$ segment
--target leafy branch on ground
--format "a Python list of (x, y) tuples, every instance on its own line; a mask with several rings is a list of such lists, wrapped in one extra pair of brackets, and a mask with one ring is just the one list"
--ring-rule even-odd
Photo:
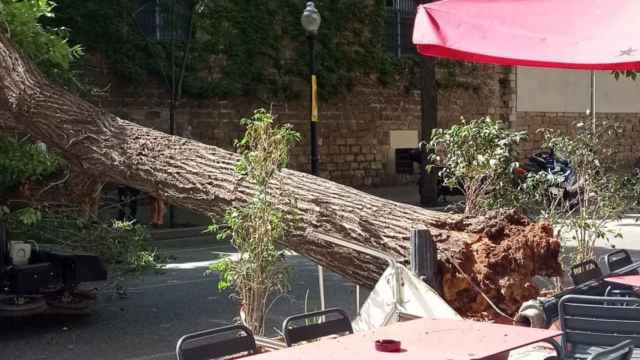
[[(13, 239), (20, 240), (32, 240), (41, 245), (50, 245), (57, 249), (64, 251), (97, 255), (109, 266), (112, 278), (125, 274), (139, 274), (151, 270), (159, 270), (160, 254), (150, 246), (150, 233), (148, 227), (130, 222), (125, 222), (114, 220), (110, 222), (93, 219), (83, 219), (70, 213), (44, 209), (24, 208), (15, 212), (16, 216), (7, 215), (3, 220), (8, 223)], [(27, 209), (32, 218), (26, 221), (24, 215), (19, 213)]]
[(29, 197), (33, 187), (46, 183), (54, 175), (59, 172), (64, 162), (57, 154), (46, 150), (42, 145), (31, 143), (28, 138), (20, 140), (14, 137), (0, 136), (0, 217), (0, 221), (8, 224), (13, 240), (32, 240), (42, 244), (54, 245), (68, 251), (76, 251), (98, 255), (117, 273), (126, 272), (140, 272), (157, 267), (158, 255), (149, 245), (150, 236), (147, 227), (130, 222), (104, 221), (94, 218), (84, 218), (72, 204), (58, 204), (50, 207), (45, 200), (41, 203), (24, 200)]

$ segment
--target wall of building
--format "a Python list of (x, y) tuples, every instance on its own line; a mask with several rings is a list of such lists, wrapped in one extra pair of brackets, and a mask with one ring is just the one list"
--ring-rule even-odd
[[(417, 175), (395, 175), (395, 147), (414, 147), (421, 135), (421, 100), (419, 91), (411, 90), (406, 80), (400, 79), (386, 87), (374, 78), (360, 78), (351, 93), (320, 103), (319, 143), (320, 147), (320, 176), (348, 185), (358, 187), (383, 186), (416, 183)], [(180, 135), (190, 137), (199, 141), (229, 149), (233, 149), (233, 140), (241, 135), (242, 129), (238, 120), (251, 114), (253, 110), (260, 107), (270, 109), (283, 122), (290, 123), (303, 135), (301, 143), (292, 150), (290, 167), (307, 172), (309, 168), (308, 117), (308, 99), (300, 99), (277, 103), (267, 103), (258, 99), (242, 97), (225, 99), (189, 100), (181, 101), (176, 112), (176, 132)], [(507, 111), (500, 102), (502, 68), (491, 66), (477, 66), (473, 73), (464, 73), (454, 86), (442, 86), (439, 92), (439, 122), (448, 127), (462, 117), (473, 118), (488, 115), (504, 118)], [(144, 88), (134, 88), (108, 80), (111, 86), (109, 96), (101, 100), (102, 106), (122, 117), (141, 124), (167, 131), (169, 122), (168, 97), (160, 84), (146, 84)], [(439, 69), (437, 78), (442, 79), (444, 74)]]
[[(510, 75), (510, 87), (517, 96), (512, 97), (510, 123), (513, 130), (526, 130), (530, 137), (521, 147), (522, 153), (528, 155), (539, 149), (543, 141), (543, 135), (536, 130), (544, 128), (555, 129), (570, 135), (575, 133), (575, 124), (581, 122), (590, 122), (592, 118), (586, 114), (591, 106), (591, 79), (590, 72), (584, 71), (549, 69), (536, 69), (520, 67)], [(636, 140), (640, 135), (640, 82), (624, 78), (616, 80), (610, 72), (596, 72), (596, 115), (598, 119), (622, 125), (623, 135), (617, 141), (615, 145), (621, 165), (621, 172), (625, 172), (640, 154), (640, 145)]]

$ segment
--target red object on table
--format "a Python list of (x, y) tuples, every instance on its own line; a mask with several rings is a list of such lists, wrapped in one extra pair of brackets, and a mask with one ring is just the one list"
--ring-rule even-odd
[[(399, 359), (424, 360), (467, 360), (482, 359), (505, 353), (512, 350), (562, 335), (562, 331), (529, 328), (463, 320), (446, 320), (418, 319), (412, 321), (399, 323), (366, 332), (353, 334), (335, 339), (329, 339), (290, 348), (252, 356), (256, 360), (300, 359), (309, 360), (358, 360), (362, 359), (373, 360)], [(401, 351), (392, 353), (379, 352), (370, 344), (378, 339), (395, 339), (402, 342)]]
[(444, 0), (418, 6), (413, 35), (413, 42), (422, 55), (493, 64), (596, 70), (640, 70), (640, 43), (637, 38), (637, 16), (640, 12), (640, 1), (633, 0), (457, 0)]
[(640, 287), (640, 275), (628, 275), (624, 276), (617, 276), (609, 277), (605, 278), (605, 281), (615, 283), (626, 285), (634, 287)]
[(396, 340), (387, 339), (383, 339), (381, 340), (376, 340), (375, 343), (375, 347), (377, 351), (388, 352), (397, 352), (401, 351), (401, 342)]

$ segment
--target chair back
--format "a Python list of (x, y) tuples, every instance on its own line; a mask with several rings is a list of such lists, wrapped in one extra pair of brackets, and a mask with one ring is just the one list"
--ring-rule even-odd
[(342, 309), (334, 308), (291, 316), (283, 322), (283, 332), (286, 345), (289, 347), (299, 342), (312, 340), (331, 335), (346, 334), (352, 334), (353, 331), (349, 317)]
[(634, 350), (633, 343), (628, 340), (617, 345), (612, 347), (595, 353), (589, 356), (588, 360), (631, 360)]
[(243, 353), (252, 354), (257, 352), (256, 342), (250, 329), (242, 325), (234, 325), (230, 326), (203, 331), (186, 335), (180, 338), (176, 347), (177, 360), (209, 360)]
[(607, 270), (611, 273), (630, 265), (634, 264), (628, 251), (623, 249), (619, 249), (609, 253), (605, 257), (605, 263), (607, 267)]
[(559, 314), (561, 328), (564, 333), (562, 340), (562, 347), (566, 350), (578, 345), (595, 346), (614, 346), (623, 341), (629, 340), (636, 346), (640, 346), (640, 299), (612, 297), (602, 297), (575, 295), (567, 295), (559, 301)]
[(596, 280), (602, 277), (602, 272), (596, 261), (592, 259), (590, 259), (583, 262), (576, 264), (572, 266), (570, 272), (570, 276), (575, 286), (577, 286), (593, 280)]
[(636, 298), (639, 296), (635, 292), (628, 287), (626, 288), (617, 288), (613, 286), (608, 286), (605, 292), (604, 296), (607, 297), (631, 298)]

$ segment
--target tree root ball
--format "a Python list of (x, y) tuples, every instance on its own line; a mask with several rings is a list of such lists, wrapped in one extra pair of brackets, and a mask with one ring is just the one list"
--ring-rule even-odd
[(532, 223), (524, 216), (514, 211), (509, 212), (492, 212), (483, 217), (465, 218), (448, 224), (449, 229), (474, 233), (476, 237), (467, 242), (456, 258), (441, 261), (444, 296), (445, 300), (463, 316), (475, 318), (495, 318), (498, 314), (451, 262), (455, 261), (463, 271), (501, 311), (513, 317), (522, 303), (538, 296), (540, 292), (532, 282), (534, 276), (560, 276), (562, 272), (559, 260), (560, 242), (554, 235), (551, 225), (547, 223)]

